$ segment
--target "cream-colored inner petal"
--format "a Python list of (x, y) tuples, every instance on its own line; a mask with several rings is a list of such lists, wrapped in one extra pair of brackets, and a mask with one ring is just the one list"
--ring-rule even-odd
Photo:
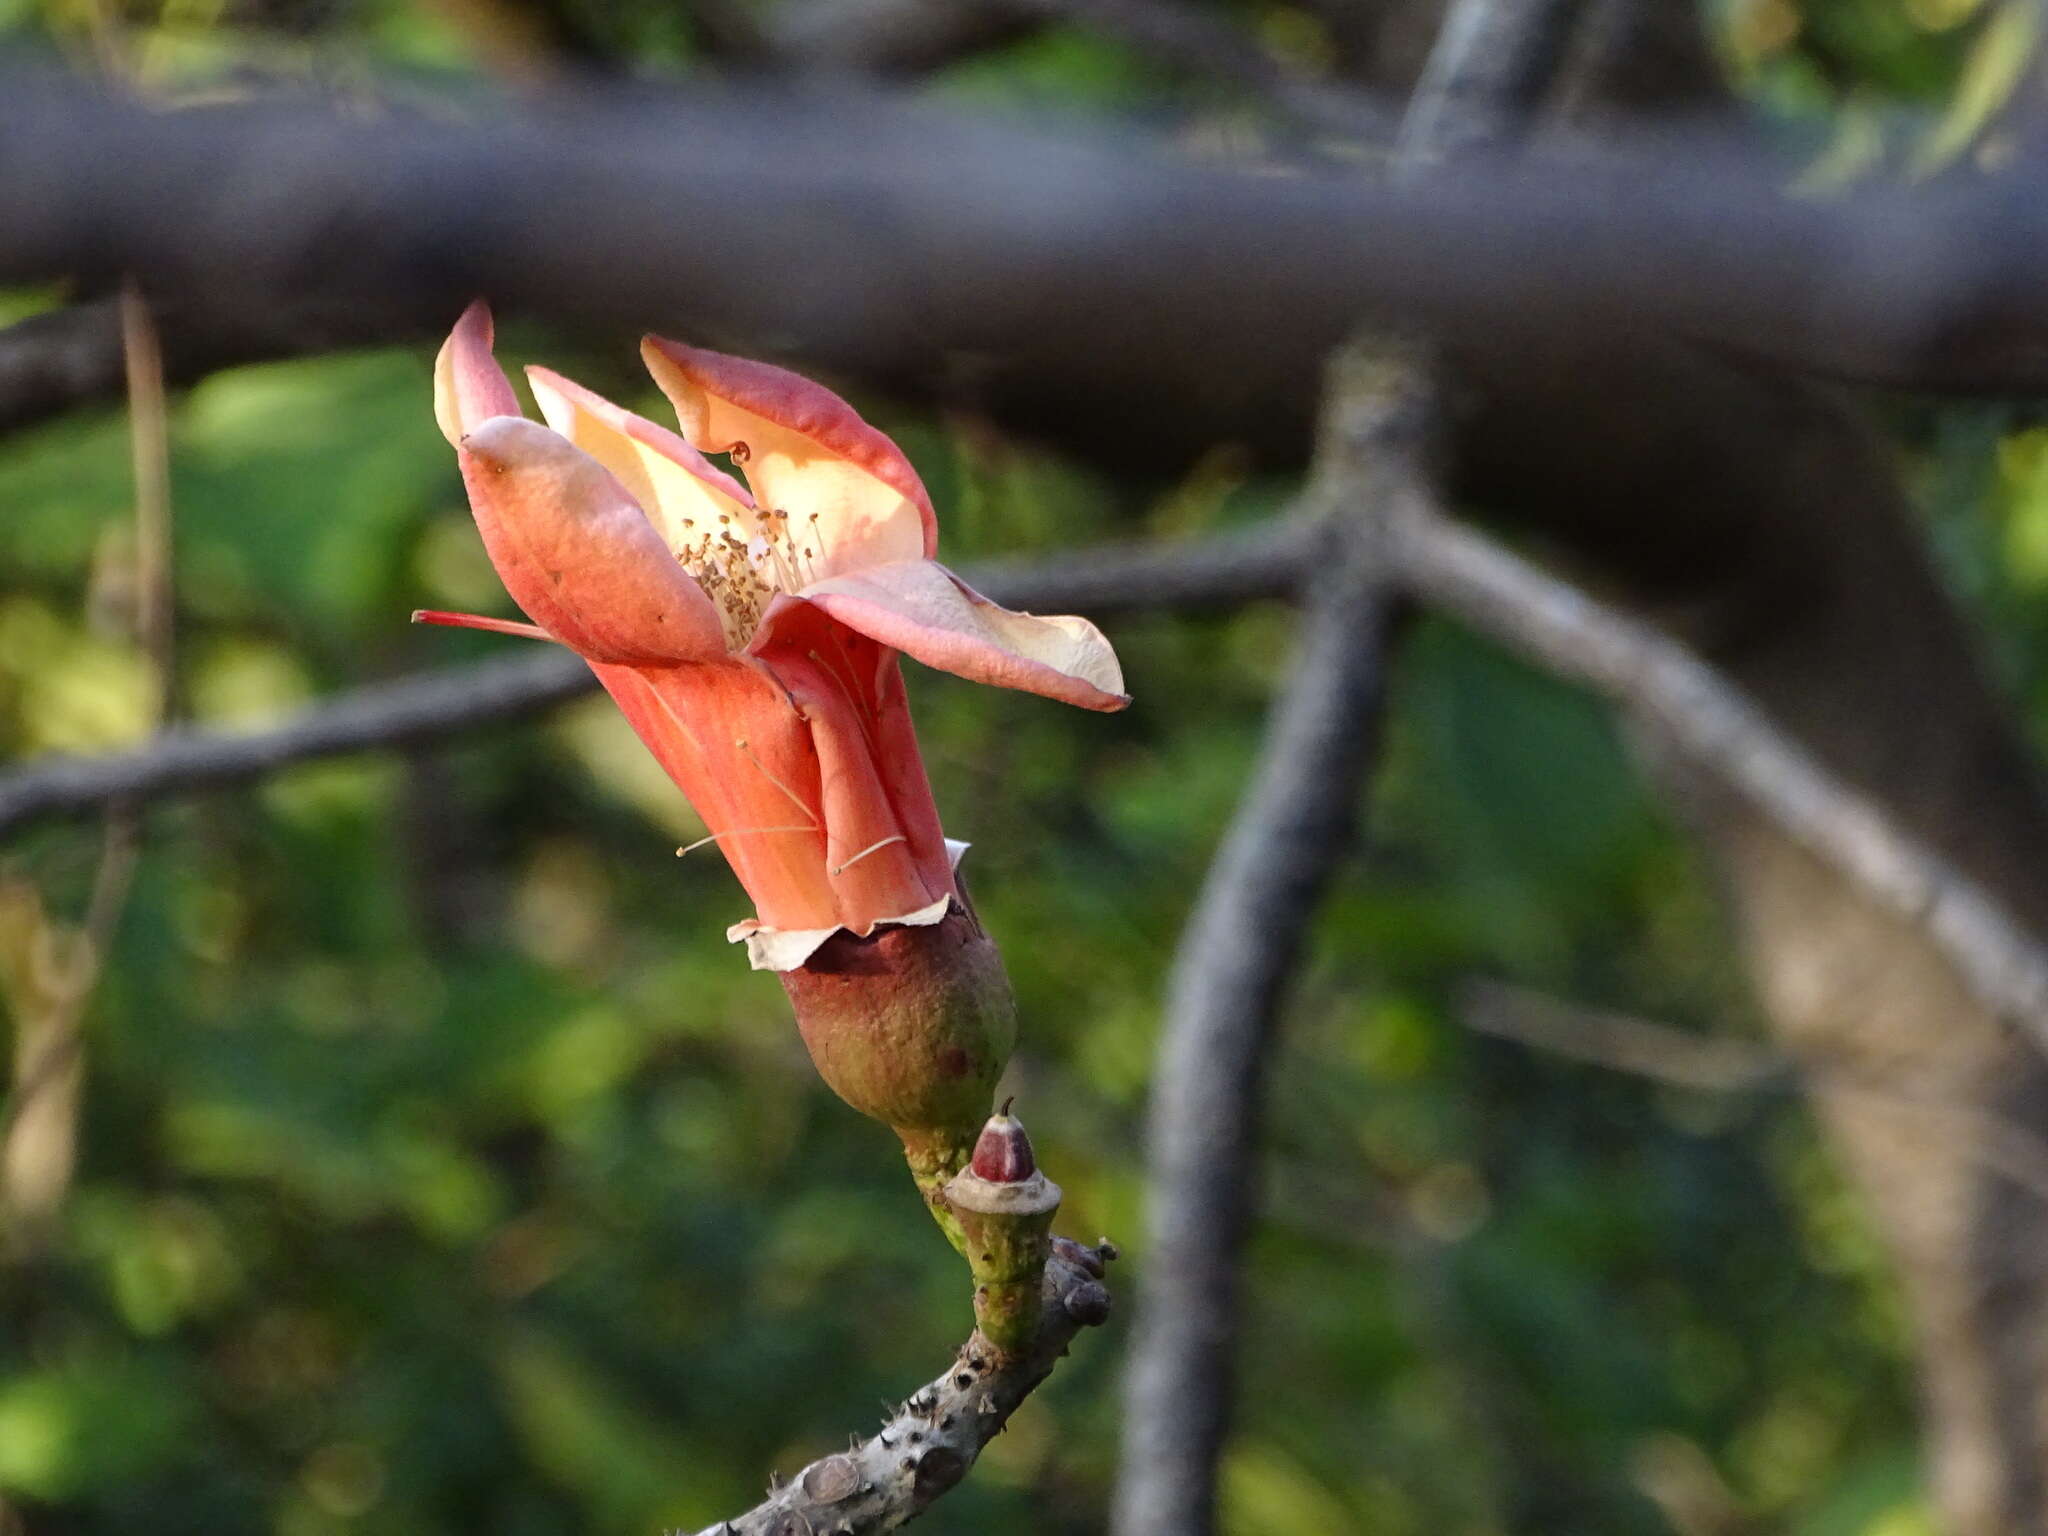
[(640, 441), (598, 415), (568, 391), (560, 388), (541, 370), (528, 369), (529, 380), (546, 425), (603, 464), (639, 504), (668, 545), (679, 554), (697, 539), (695, 530), (716, 524), (718, 517), (746, 513), (744, 505), (649, 443)]
[(925, 558), (925, 514), (904, 492), (859, 463), (832, 450), (810, 436), (703, 388), (657, 348), (644, 353), (651, 372), (677, 409), (686, 438), (706, 452), (731, 452), (759, 506), (787, 514), (792, 556), (802, 562), (805, 584), (866, 566)]
[(816, 538), (805, 538), (789, 516), (768, 506), (748, 506), (665, 453), (659, 445), (628, 433), (580, 399), (578, 390), (540, 370), (528, 370), (535, 396), (549, 427), (600, 462), (643, 509), (660, 536), (718, 608), (728, 646), (737, 652), (751, 639), (770, 600), (779, 592), (794, 592), (810, 582), (819, 568)]

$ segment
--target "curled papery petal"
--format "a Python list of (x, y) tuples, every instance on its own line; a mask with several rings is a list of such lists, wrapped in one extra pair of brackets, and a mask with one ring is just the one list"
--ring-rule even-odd
[[(727, 927), (727, 942), (745, 944), (751, 969), (786, 973), (802, 967), (832, 936), (856, 931), (839, 925), (810, 929), (776, 929), (756, 919), (748, 919)], [(860, 938), (887, 926), (910, 927), (932, 926), (945, 919), (955, 900), (949, 895), (913, 911), (877, 919)]]
[(467, 306), (436, 358), (434, 406), (437, 423), (451, 445), (458, 445), (465, 434), (489, 418), (523, 414), (510, 383), (493, 358), (493, 324), (489, 308), (480, 299)]
[(685, 438), (701, 451), (735, 453), (761, 506), (786, 514), (800, 548), (810, 549), (801, 573), (806, 581), (867, 565), (929, 557), (936, 550), (936, 521), (930, 500), (913, 466), (889, 438), (865, 422), (834, 392), (787, 370), (649, 336), (641, 350), (654, 379), (675, 405)]
[(720, 659), (727, 655), (717, 611), (695, 582), (682, 570), (638, 506), (598, 462), (550, 429), (520, 418), (502, 416), (483, 421), (457, 444), (471, 505), (493, 564), (515, 602), (539, 625), (591, 660), (651, 664)]
[(717, 526), (721, 517), (738, 517), (755, 505), (746, 488), (711, 464), (676, 433), (624, 409), (551, 370), (535, 366), (525, 370), (546, 425), (598, 460), (638, 503), (672, 551), (679, 553), (702, 541), (703, 530)]
[(922, 559), (864, 569), (808, 585), (793, 599), (777, 599), (762, 624), (757, 649), (772, 643), (778, 608), (787, 602), (810, 602), (840, 623), (931, 666), (976, 681), (1035, 693), (1095, 710), (1114, 711), (1128, 704), (1119, 663), (1106, 637), (1088, 620), (1070, 616), (1043, 617), (1012, 612), (980, 596), (943, 567)]

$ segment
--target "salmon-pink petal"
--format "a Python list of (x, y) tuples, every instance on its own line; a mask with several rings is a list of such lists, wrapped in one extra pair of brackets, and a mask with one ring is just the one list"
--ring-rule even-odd
[(873, 752), (885, 792), (889, 795), (919, 869), (932, 889), (956, 889), (957, 847), (964, 850), (966, 844), (956, 844), (943, 836), (935, 801), (918, 746), (900, 666), (894, 654), (885, 651), (879, 670), (879, 702), (873, 730)]
[(546, 425), (598, 460), (638, 503), (672, 551), (679, 556), (700, 545), (725, 518), (744, 528), (751, 529), (753, 500), (744, 486), (714, 466), (676, 433), (624, 409), (551, 370), (531, 365), (525, 371)]
[(591, 660), (636, 663), (723, 660), (726, 654), (718, 611), (672, 555), (639, 507), (597, 461), (548, 428), (521, 418), (498, 416), (478, 424), (457, 445), (473, 512), (495, 568), (515, 601), (539, 625)]
[(1105, 712), (1128, 705), (1119, 664), (1106, 637), (1088, 620), (1069, 616), (1041, 617), (1009, 611), (975, 593), (944, 567), (929, 561), (912, 561), (870, 568), (806, 586), (792, 599), (776, 598), (752, 647), (759, 651), (773, 644), (778, 607), (787, 602), (810, 602), (844, 625), (931, 666), (974, 680), (1042, 695)]
[(523, 414), (510, 383), (493, 358), (493, 321), (487, 305), (479, 299), (468, 306), (438, 353), (435, 368), (435, 416), (441, 430), (451, 445), (458, 445), (463, 435), (489, 418)]
[(749, 663), (723, 661), (670, 667), (634, 667), (595, 663), (592, 668), (635, 730), (705, 822), (717, 846), (753, 900), (762, 922), (782, 928), (834, 930), (842, 918), (827, 868), (826, 831), (820, 812), (819, 768), (809, 726), (774, 680)]
[[(859, 749), (871, 768), (912, 864), (931, 893), (953, 889), (952, 864), (917, 745), (896, 651), (835, 621), (821, 609), (800, 601), (783, 601), (754, 656), (812, 716), (822, 755), (826, 736), (847, 729), (843, 708), (814, 705), (814, 695), (827, 689), (853, 713), (864, 738)], [(867, 845), (855, 841), (850, 852)]]
[(822, 652), (782, 657), (774, 670), (809, 723), (818, 766), (821, 816), (826, 830), (826, 872), (837, 898), (840, 924), (864, 936), (877, 921), (923, 907), (954, 890), (950, 868), (941, 861), (934, 867), (922, 864), (884, 779), (869, 727), (876, 719), (857, 680)]
[(642, 354), (656, 381), (676, 407), (685, 437), (703, 452), (733, 452), (762, 508), (787, 514), (806, 578), (826, 577), (867, 566), (929, 557), (936, 550), (936, 522), (930, 500), (913, 466), (889, 438), (863, 421), (836, 393), (787, 370), (649, 336), (643, 340)]

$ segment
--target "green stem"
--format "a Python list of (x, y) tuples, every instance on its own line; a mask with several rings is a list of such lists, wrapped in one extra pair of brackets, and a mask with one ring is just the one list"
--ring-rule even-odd
[(898, 1127), (897, 1133), (902, 1141), (912, 1177), (936, 1223), (954, 1248), (965, 1257), (968, 1250), (967, 1239), (958, 1219), (944, 1195), (945, 1185), (967, 1165), (972, 1154), (975, 1132), (927, 1129), (914, 1130)]

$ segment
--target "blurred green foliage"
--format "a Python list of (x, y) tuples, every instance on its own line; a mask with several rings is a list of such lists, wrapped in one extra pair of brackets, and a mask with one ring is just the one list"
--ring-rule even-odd
[[(644, 1535), (725, 1515), (859, 1426), (944, 1359), (970, 1315), (956, 1263), (913, 1199), (888, 1134), (845, 1110), (811, 1076), (776, 986), (719, 939), (744, 902), (716, 855), (670, 856), (695, 823), (605, 703), (422, 750), (300, 767), (237, 796), (152, 810), (138, 882), (89, 1015), (79, 1174), (48, 1252), (0, 1271), (0, 1531)], [(1908, 1345), (1882, 1253), (1797, 1104), (1658, 1087), (1465, 1032), (1456, 988), (1474, 974), (1723, 1031), (1753, 1028), (1710, 892), (1594, 705), (1448, 628), (1423, 622), (1406, 638), (1367, 846), (1321, 923), (1272, 1086), (1267, 1214), (1254, 1251), (1241, 1424), (1224, 1479), (1228, 1529), (1241, 1536), (1664, 1532), (1679, 1505), (1799, 1536), (1913, 1536), (1926, 1530), (1912, 1442)], [(1224, 620), (1133, 619), (1114, 631), (1138, 704), (1106, 719), (921, 673), (910, 680), (933, 780), (1019, 989), (1027, 1032), (1012, 1078), (1076, 1232), (1142, 1233), (1138, 1140), (1164, 970), (1289, 656), (1289, 615), (1260, 607)], [(407, 627), (413, 606), (503, 607), (428, 410), (426, 358), (392, 351), (237, 371), (192, 389), (173, 413), (181, 699), (199, 721), (254, 728), (338, 687), (504, 651), (505, 638)], [(0, 441), (0, 742), (11, 760), (132, 743), (147, 721), (147, 674), (118, 623), (133, 576), (125, 420), (96, 412)], [(1979, 0), (1720, 0), (1713, 17), (1735, 76), (1767, 109), (1876, 146), (1856, 166), (1974, 141), (2030, 6)], [(483, 67), (462, 7), (201, 1), (135, 8), (8, 0), (0, 37), (189, 84), (252, 68), (339, 84), (459, 81)], [(925, 471), (955, 560), (1140, 536), (1179, 537), (1273, 513), (1292, 489), (1211, 467), (1182, 486), (1138, 488), (862, 399)], [(1900, 422), (1938, 544), (2018, 695), (2048, 706), (2048, 433), (1982, 410)], [(1120, 1329), (1091, 1337), (928, 1524), (939, 1531), (1094, 1531), (1113, 1468)], [(1058, 28), (938, 77), (957, 99), (1156, 112), (1199, 109), (1200, 93), (1097, 37)], [(17, 838), (0, 863), (0, 927), (73, 919), (94, 875), (97, 833), (67, 825)], [(691, 70), (696, 36), (680, 6), (564, 7), (601, 43), (649, 71)], [(1246, 24), (1296, 62), (1323, 57), (1309, 12), (1245, 3)], [(591, 356), (592, 339), (513, 335), (510, 355)], [(58, 297), (8, 294), (9, 318)]]

